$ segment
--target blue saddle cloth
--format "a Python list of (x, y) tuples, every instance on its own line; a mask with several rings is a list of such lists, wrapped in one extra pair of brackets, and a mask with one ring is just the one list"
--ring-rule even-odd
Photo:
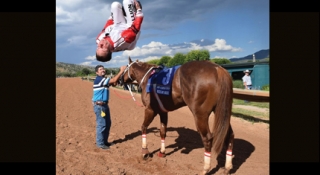
[(156, 93), (162, 95), (171, 95), (172, 81), (173, 78), (176, 71), (181, 65), (176, 65), (178, 66), (169, 67), (165, 67), (161, 68), (152, 75), (148, 80), (146, 91), (148, 93), (153, 92), (153, 87), (155, 84), (156, 88)]

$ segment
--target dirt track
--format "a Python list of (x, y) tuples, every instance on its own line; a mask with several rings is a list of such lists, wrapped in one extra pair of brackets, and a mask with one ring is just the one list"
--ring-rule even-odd
[[(106, 175), (148, 175), (154, 174), (169, 175), (178, 174), (185, 175), (189, 174), (193, 175), (198, 173), (203, 167), (203, 155), (204, 151), (200, 136), (195, 130), (195, 125), (193, 117), (188, 108), (184, 107), (169, 113), (168, 129), (166, 142), (166, 158), (160, 158), (155, 154), (150, 160), (142, 161), (141, 156), (141, 135), (140, 128), (143, 120), (144, 108), (137, 105), (130, 96), (129, 92), (110, 87), (110, 100), (109, 104), (112, 123), (109, 140), (117, 143), (108, 150), (103, 150), (96, 147), (95, 142), (95, 116), (91, 102), (92, 94), (92, 82), (87, 81), (83, 81), (79, 78), (56, 78), (56, 175), (97, 175), (101, 174)], [(246, 175), (269, 175), (269, 125), (264, 123), (252, 123), (236, 117), (231, 117), (231, 124), (235, 133), (233, 168), (231, 174)], [(148, 128), (147, 140), (149, 151), (154, 153), (158, 153), (161, 143), (158, 130), (160, 123), (158, 115)], [(212, 169), (209, 174), (219, 174), (222, 170), (217, 164), (217, 160), (212, 159), (211, 165)], [(220, 166), (224, 166), (225, 156), (225, 151), (218, 158), (218, 162)], [(141, 103), (139, 94), (135, 94), (136, 101)]]

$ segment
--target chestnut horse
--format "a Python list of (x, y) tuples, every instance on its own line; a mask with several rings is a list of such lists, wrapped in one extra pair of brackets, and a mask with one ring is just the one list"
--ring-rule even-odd
[[(146, 139), (148, 127), (156, 115), (160, 114), (160, 124), (161, 148), (158, 157), (165, 157), (165, 142), (168, 117), (168, 112), (176, 110), (184, 106), (188, 106), (194, 117), (196, 127), (202, 139), (204, 147), (204, 167), (200, 174), (206, 174), (210, 170), (211, 158), (212, 156), (215, 160), (222, 150), (223, 146), (227, 148), (224, 174), (228, 174), (233, 167), (232, 162), (233, 155), (232, 154), (234, 135), (230, 122), (233, 97), (233, 87), (231, 75), (225, 69), (218, 65), (209, 61), (192, 61), (184, 64), (177, 68), (173, 76), (169, 95), (158, 94), (154, 88), (152, 91), (147, 92), (148, 81), (149, 77), (153, 76), (154, 70), (159, 69), (159, 66), (138, 61), (133, 62), (129, 56), (129, 64), (121, 76), (119, 84), (130, 83), (136, 80), (142, 89), (141, 98), (142, 102), (145, 107), (144, 121), (141, 127), (142, 131), (142, 155), (144, 159), (148, 158), (150, 154), (147, 147), (147, 143)], [(214, 120), (212, 133), (210, 132), (209, 123), (209, 116), (214, 111)]]

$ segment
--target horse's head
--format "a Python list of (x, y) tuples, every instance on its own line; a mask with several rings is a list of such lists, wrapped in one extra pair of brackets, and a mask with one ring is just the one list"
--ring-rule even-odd
[(122, 85), (125, 84), (131, 84), (131, 83), (135, 84), (139, 82), (140, 83), (139, 86), (140, 87), (142, 82), (145, 80), (146, 76), (153, 68), (157, 67), (156, 65), (148, 64), (137, 60), (134, 62), (132, 61), (130, 57), (128, 58), (129, 62), (129, 65), (128, 63), (127, 67), (121, 76), (118, 82), (118, 84)]
[(130, 57), (129, 55), (129, 64), (128, 64), (126, 69), (124, 71), (120, 77), (118, 81), (118, 83), (121, 87), (124, 83), (129, 84), (127, 83), (132, 83), (135, 79), (135, 77), (133, 69), (131, 67), (134, 63), (138, 63), (138, 60), (135, 61), (137, 62), (133, 62)]

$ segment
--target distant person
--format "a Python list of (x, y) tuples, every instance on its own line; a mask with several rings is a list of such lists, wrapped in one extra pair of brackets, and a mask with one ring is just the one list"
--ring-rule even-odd
[(111, 85), (115, 86), (118, 83), (116, 83), (124, 71), (126, 67), (127, 66), (121, 66), (120, 71), (115, 77), (111, 78), (105, 78), (105, 70), (103, 66), (98, 64), (95, 68), (96, 75), (97, 75), (94, 81), (93, 86), (93, 94), (92, 101), (96, 118), (96, 145), (100, 148), (105, 149), (109, 149), (109, 145), (110, 146), (114, 144), (108, 142), (110, 128), (111, 126), (111, 119), (110, 112), (108, 104), (109, 98), (109, 91), (108, 87)]
[[(243, 83), (243, 84), (245, 87), (245, 89), (251, 90), (252, 88), (252, 83), (250, 75), (250, 71), (249, 70), (245, 70), (244, 73), (246, 74), (242, 77)], [(245, 99), (244, 102), (248, 103), (247, 99), (246, 101)]]
[(97, 47), (96, 52), (96, 58), (98, 61), (105, 62), (112, 60), (112, 52), (117, 52), (127, 50), (133, 50), (135, 47), (140, 35), (140, 30), (142, 23), (143, 19), (142, 6), (140, 2), (135, 0), (123, 0), (123, 6), (118, 2), (113, 2), (111, 5), (111, 16), (110, 16), (102, 30), (97, 37), (96, 40)]

